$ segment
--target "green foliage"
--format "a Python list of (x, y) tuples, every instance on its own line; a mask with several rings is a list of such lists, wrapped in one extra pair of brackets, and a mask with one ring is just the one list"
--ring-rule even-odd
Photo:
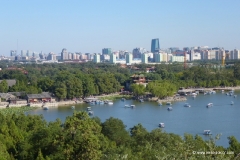
[(6, 93), (8, 90), (8, 85), (6, 80), (3, 80), (0, 84), (0, 93)]
[[(212, 138), (205, 142), (201, 137), (197, 135), (194, 137), (189, 134), (185, 134), (183, 138), (174, 134), (165, 132), (160, 129), (155, 129), (149, 132), (140, 124), (138, 124), (130, 129), (130, 134), (126, 129), (126, 127), (121, 120), (111, 117), (102, 123), (98, 117), (90, 118), (86, 112), (75, 112), (72, 116), (67, 117), (65, 123), (62, 123), (58, 118), (56, 121), (47, 123), (42, 116), (19, 114), (10, 114), (5, 116), (0, 113), (0, 159), (6, 160), (11, 159), (48, 159), (56, 160), (87, 159), (95, 160), (130, 159), (132, 160), (159, 159), (232, 159), (236, 158), (240, 150), (240, 144), (235, 137), (229, 137), (229, 148), (224, 148), (215, 144), (215, 143), (219, 136)], [(235, 154), (215, 155), (211, 154), (207, 155), (192, 154), (193, 151), (206, 152), (204, 151), (225, 152), (231, 152)]]
[(132, 84), (130, 87), (135, 97), (136, 96), (138, 96), (136, 97), (141, 96), (145, 94), (145, 86), (140, 84)]

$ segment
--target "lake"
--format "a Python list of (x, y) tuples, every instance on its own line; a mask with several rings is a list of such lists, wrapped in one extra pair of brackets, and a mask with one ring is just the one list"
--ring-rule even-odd
[[(228, 137), (234, 135), (240, 142), (240, 124), (239, 126), (240, 118), (240, 92), (235, 92), (236, 98), (232, 96), (228, 96), (224, 93), (217, 92), (216, 94), (206, 95), (201, 94), (194, 98), (187, 96), (187, 101), (181, 102), (176, 102), (172, 103), (173, 111), (167, 111), (168, 106), (166, 105), (159, 106), (156, 102), (140, 102), (132, 100), (127, 100), (123, 101), (119, 100), (115, 101), (113, 105), (103, 104), (105, 105), (91, 105), (91, 106), (95, 116), (99, 117), (102, 122), (111, 117), (117, 118), (121, 119), (128, 129), (140, 123), (149, 131), (158, 128), (158, 124), (161, 122), (165, 123), (165, 127), (163, 130), (169, 133), (174, 133), (183, 136), (185, 132), (194, 135), (199, 134), (205, 139), (209, 139), (209, 136), (204, 136), (202, 131), (207, 129), (211, 130), (214, 136), (221, 134), (220, 140), (215, 143), (228, 148)], [(64, 107), (52, 108), (48, 110), (38, 109), (28, 112), (28, 114), (42, 114), (47, 121), (54, 121), (58, 118), (64, 121), (67, 116), (71, 116), (74, 110), (72, 110), (70, 106), (62, 106)], [(75, 111), (86, 111), (86, 108), (91, 104), (75, 104)], [(132, 105), (133, 104), (137, 106), (134, 109), (130, 108), (125, 108), (126, 104)], [(209, 103), (213, 103), (213, 107), (208, 108), (205, 106)], [(184, 103), (189, 103), (192, 107), (184, 107)], [(235, 105), (230, 105), (232, 100)]]

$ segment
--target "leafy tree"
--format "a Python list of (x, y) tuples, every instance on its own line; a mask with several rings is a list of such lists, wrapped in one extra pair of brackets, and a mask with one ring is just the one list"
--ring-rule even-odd
[(102, 133), (111, 140), (115, 142), (116, 142), (117, 145), (122, 145), (127, 143), (130, 137), (128, 133), (125, 129), (125, 126), (121, 120), (116, 118), (111, 117), (105, 121), (102, 125)]
[(0, 84), (0, 93), (6, 93), (8, 90), (8, 85), (6, 80), (2, 80), (2, 82)]

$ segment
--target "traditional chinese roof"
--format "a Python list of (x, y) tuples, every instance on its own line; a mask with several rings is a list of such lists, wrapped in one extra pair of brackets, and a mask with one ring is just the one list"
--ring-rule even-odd
[[(8, 85), (8, 87), (10, 87), (16, 84), (16, 80), (14, 79), (9, 79), (11, 80), (6, 80)], [(2, 81), (4, 80), (0, 80), (0, 84)]]
[(40, 94), (27, 94), (27, 98), (30, 99), (34, 99), (47, 98), (51, 98), (51, 96), (49, 92), (44, 92)]

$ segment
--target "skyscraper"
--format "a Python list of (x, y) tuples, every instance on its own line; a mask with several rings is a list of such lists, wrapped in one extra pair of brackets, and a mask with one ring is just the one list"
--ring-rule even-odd
[(151, 44), (151, 52), (154, 53), (159, 52), (160, 48), (159, 41), (158, 37), (157, 39), (152, 39)]
[(102, 54), (106, 54), (110, 55), (112, 53), (111, 48), (103, 48), (102, 50)]

